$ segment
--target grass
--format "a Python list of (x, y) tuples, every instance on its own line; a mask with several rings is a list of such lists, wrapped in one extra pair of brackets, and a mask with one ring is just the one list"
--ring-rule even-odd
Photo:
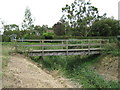
[(105, 47), (105, 49), (104, 53), (106, 53), (107, 55), (107, 53), (115, 55), (120, 55), (120, 42), (116, 41), (114, 41), (114, 42), (106, 44), (104, 47)]
[(7, 66), (8, 64), (8, 63), (10, 56), (10, 52), (14, 51), (12, 45), (12, 43), (2, 43), (2, 66), (3, 68)]
[[(30, 58), (39, 64), (42, 64), (43, 67), (48, 69), (49, 70), (57, 70), (61, 72), (68, 78), (70, 78), (70, 79), (75, 81), (82, 85), (83, 88), (118, 88), (118, 84), (120, 83), (113, 81), (107, 81), (101, 76), (92, 69), (93, 65), (95, 64), (104, 57), (103, 55), (99, 56), (101, 55), (93, 55), (89, 56), (43, 56), (45, 57), (39, 56), (32, 57)], [(116, 50), (119, 48), (114, 46), (114, 44), (110, 47), (105, 47), (111, 49), (111, 47), (115, 47), (116, 48), (112, 50), (111, 50), (113, 55), (113, 51), (116, 52)], [(34, 45), (39, 43), (31, 43), (25, 42), (23, 43), (19, 43), (21, 44)], [(39, 49), (42, 47), (29, 47), (29, 49)], [(56, 44), (60, 44), (58, 43), (46, 43), (47, 45)], [(8, 51), (5, 51), (4, 53), (9, 56), (8, 53)], [(49, 48), (47, 49), (51, 49), (55, 47)], [(54, 48), (56, 49), (60, 48), (58, 47)], [(118, 55), (120, 54), (116, 54), (114, 55)], [(7, 56), (6, 59), (7, 61)], [(5, 57), (4, 60), (5, 62)], [(11, 44), (10, 42), (9, 44)]]
[[(73, 78), (72, 79), (77, 81), (78, 82), (83, 85), (84, 88), (116, 88), (118, 87), (118, 83), (114, 82), (114, 86), (113, 83), (109, 82), (104, 80), (104, 78), (95, 72), (92, 68), (92, 67), (96, 62), (97, 64), (97, 61), (102, 57), (98, 56), (91, 56), (88, 58), (89, 57), (81, 59), (81, 62), (76, 61), (78, 60), (75, 61), (77, 63), (72, 64), (74, 61), (73, 62), (69, 64), (68, 65), (67, 72), (69, 69), (69, 73), (68, 71), (66, 76), (69, 76), (69, 78)], [(72, 67), (71, 69), (69, 68)]]
[[(77, 82), (82, 85), (83, 85), (83, 88), (118, 88), (118, 83), (114, 81), (107, 81), (101, 76), (92, 69), (92, 66), (100, 60), (103, 56), (95, 55), (91, 55), (93, 56), (82, 56), (84, 57), (76, 56), (52, 56), (36, 57), (35, 60), (32, 56), (32, 59), (36, 62), (40, 64), (42, 64), (43, 67), (46, 68), (51, 71), (52, 70), (57, 70), (63, 73), (64, 75), (65, 76), (70, 79)], [(43, 60), (40, 60), (41, 59)]]
[(0, 81), (2, 78), (2, 57), (1, 59), (2, 55), (2, 45), (0, 41)]

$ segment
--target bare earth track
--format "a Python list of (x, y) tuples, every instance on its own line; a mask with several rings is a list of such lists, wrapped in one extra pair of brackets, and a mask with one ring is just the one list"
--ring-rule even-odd
[(5, 70), (2, 71), (4, 72), (3, 79), (3, 87), (16, 88), (76, 88), (79, 86), (77, 85), (76, 85), (72, 82), (71, 81), (59, 76), (55, 76), (46, 72), (32, 63), (23, 56), (18, 54), (16, 55), (12, 55), (9, 61), (8, 65)]

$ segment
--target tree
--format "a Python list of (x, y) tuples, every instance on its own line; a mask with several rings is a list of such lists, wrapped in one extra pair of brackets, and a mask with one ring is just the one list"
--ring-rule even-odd
[(119, 21), (111, 18), (106, 18), (104, 19), (98, 20), (93, 23), (92, 28), (92, 35), (97, 36), (116, 36), (120, 34), (120, 28)]
[(101, 18), (101, 16), (99, 16), (98, 10), (95, 6), (91, 6), (90, 0), (87, 2), (86, 2), (83, 0), (76, 0), (70, 5), (67, 4), (66, 7), (62, 8), (62, 12), (64, 12), (64, 20), (69, 23), (69, 24), (75, 35), (88, 36), (91, 30), (91, 26), (94, 21), (99, 18)]
[(4, 21), (2, 21), (1, 17), (0, 20), (0, 35), (1, 35), (4, 28)]
[(6, 24), (6, 22), (2, 20), (0, 21), (1, 23), (0, 22), (1, 29), (0, 27), (1, 31), (2, 33), (2, 29), (4, 32), (4, 27)]
[(66, 20), (65, 22), (64, 15), (60, 18), (59, 22), (63, 25), (64, 29), (65, 35), (70, 36), (72, 35), (72, 32), (69, 24)]
[(61, 35), (65, 35), (65, 31), (64, 26), (62, 23), (58, 22), (57, 24), (54, 24), (53, 29), (55, 34), (59, 36)]
[(2, 26), (4, 27), (4, 31), (6, 31), (13, 30), (11, 31), (15, 30), (19, 30), (19, 26), (15, 24), (11, 24), (7, 25)]
[(22, 23), (22, 29), (25, 30), (32, 30), (34, 27), (33, 23), (34, 21), (31, 16), (31, 12), (29, 8), (27, 7), (25, 10), (24, 19)]

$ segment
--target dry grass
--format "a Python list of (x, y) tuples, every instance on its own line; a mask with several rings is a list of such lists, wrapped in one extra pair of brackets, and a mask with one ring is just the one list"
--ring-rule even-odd
[(11, 45), (7, 44), (9, 45), (4, 45), (3, 43), (2, 48), (2, 57), (1, 55), (2, 59), (2, 68), (5, 68), (7, 65), (9, 61), (10, 56), (10, 52), (13, 52), (14, 50), (14, 49)]

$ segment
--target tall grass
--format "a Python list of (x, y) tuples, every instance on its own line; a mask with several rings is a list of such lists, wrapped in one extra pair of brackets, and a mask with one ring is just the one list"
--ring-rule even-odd
[[(83, 57), (79, 56), (51, 56), (37, 57), (36, 59), (32, 58), (34, 60), (38, 63), (42, 64), (43, 67), (48, 69), (49, 70), (58, 70), (63, 73), (66, 77), (71, 79), (72, 80), (77, 81), (78, 83), (83, 85), (83, 88), (118, 88), (118, 83), (113, 81), (106, 81), (103, 77), (98, 74), (92, 69), (93, 65), (99, 61), (103, 56), (95, 55), (91, 55), (93, 56), (81, 56)], [(41, 59), (43, 60), (40, 60)]]
[(105, 45), (104, 46), (105, 50), (104, 53), (109, 54), (107, 53), (115, 55), (120, 55), (120, 41), (116, 40), (116, 39), (112, 40), (111, 39), (110, 43), (109, 43)]
[(4, 43), (2, 43), (2, 66), (3, 68), (7, 66), (9, 61), (10, 56), (10, 52), (14, 52), (15, 49), (14, 48), (12, 43), (6, 42)]

